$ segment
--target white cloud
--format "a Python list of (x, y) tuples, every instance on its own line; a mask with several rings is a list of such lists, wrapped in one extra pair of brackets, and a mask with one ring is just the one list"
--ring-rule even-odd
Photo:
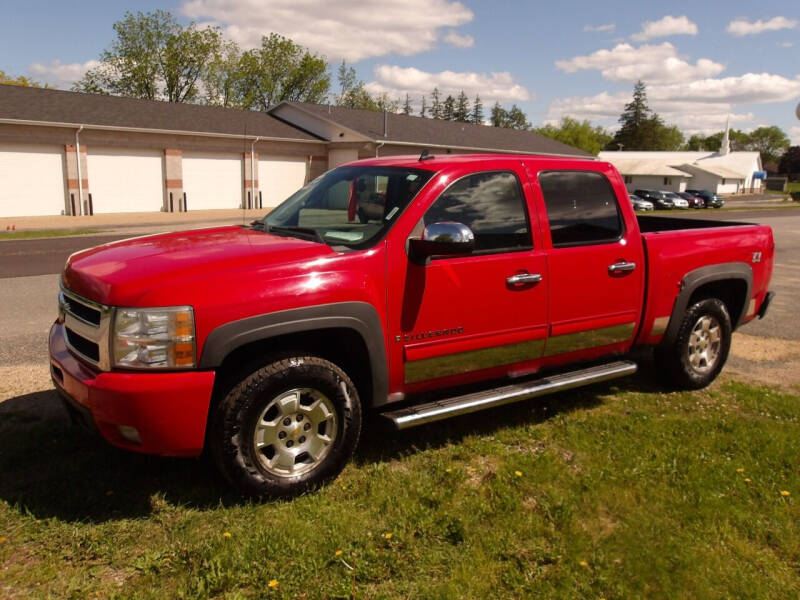
[(463, 3), (453, 0), (406, 0), (402, 2), (387, 2), (383, 0), (329, 0), (322, 2), (315, 0), (185, 0), (182, 5), (182, 13), (193, 20), (219, 25), (227, 36), (246, 48), (259, 45), (262, 35), (275, 32), (324, 55), (331, 61), (342, 59), (354, 62), (367, 58), (393, 54), (409, 56), (432, 49), (439, 41), (442, 28), (457, 27), (471, 21), (475, 16)]
[(647, 96), (656, 99), (689, 100), (700, 102), (759, 103), (786, 102), (800, 96), (800, 76), (793, 79), (769, 73), (748, 73), (743, 75), (716, 79), (712, 78), (689, 82), (652, 87)]
[(780, 42), (779, 41), (778, 46), (782, 48), (790, 48), (794, 46), (794, 42), (788, 41), (783, 41), (785, 42)]
[(726, 67), (709, 59), (701, 58), (694, 65), (680, 57), (675, 47), (669, 41), (658, 45), (646, 45), (635, 47), (627, 43), (619, 44), (610, 50), (602, 49), (586, 56), (577, 56), (567, 60), (560, 60), (555, 63), (558, 68), (568, 73), (572, 73), (582, 70), (599, 70), (605, 79), (613, 81), (631, 82), (641, 79), (649, 83), (683, 81), (714, 76), (723, 71)]
[(586, 25), (582, 28), (584, 32), (613, 32), (616, 26), (614, 22), (609, 24), (599, 25), (596, 26), (592, 25)]
[(463, 35), (451, 29), (443, 38), (443, 41), (453, 46), (460, 48), (464, 48), (473, 47), (475, 40), (471, 35)]
[(794, 126), (790, 128), (789, 137), (792, 145), (800, 145), (800, 126)]
[(758, 20), (752, 23), (746, 19), (736, 19), (728, 24), (726, 31), (736, 36), (754, 35), (769, 31), (773, 31), (785, 29), (793, 29), (798, 26), (798, 21), (781, 16), (777, 16), (766, 21)]
[(462, 90), (469, 96), (480, 95), (485, 104), (497, 100), (501, 102), (515, 102), (531, 100), (536, 97), (523, 86), (514, 82), (512, 75), (508, 72), (497, 72), (487, 73), (445, 71), (437, 72), (428, 72), (412, 67), (403, 67), (388, 65), (378, 65), (374, 71), (376, 80), (366, 84), (367, 91), (378, 94), (386, 93), (391, 97), (404, 97), (406, 93), (413, 97), (428, 95), (437, 86), (444, 97), (449, 94), (456, 95)]
[(34, 78), (54, 86), (62, 88), (71, 87), (72, 84), (79, 79), (90, 69), (100, 65), (99, 61), (91, 60), (81, 63), (62, 63), (60, 60), (56, 59), (47, 64), (35, 63), (28, 66), (28, 70)]
[(668, 15), (657, 21), (647, 21), (643, 24), (641, 32), (632, 35), (631, 38), (636, 41), (644, 41), (658, 37), (664, 37), (676, 35), (695, 35), (699, 32), (697, 25), (691, 21), (686, 16), (674, 17)]

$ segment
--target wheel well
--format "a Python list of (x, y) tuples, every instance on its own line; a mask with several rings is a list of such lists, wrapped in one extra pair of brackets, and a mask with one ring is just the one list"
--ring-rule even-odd
[(710, 298), (717, 298), (725, 304), (731, 319), (732, 327), (736, 327), (745, 305), (747, 293), (747, 282), (742, 279), (724, 279), (703, 284), (693, 291), (687, 306), (691, 306), (702, 300)]
[(218, 402), (220, 398), (231, 386), (269, 361), (276, 360), (293, 355), (313, 355), (327, 360), (339, 366), (352, 380), (364, 404), (369, 405), (372, 401), (372, 377), (370, 356), (365, 342), (359, 333), (354, 330), (345, 328), (330, 328), (282, 335), (246, 344), (237, 348), (227, 355), (217, 370), (213, 402)]

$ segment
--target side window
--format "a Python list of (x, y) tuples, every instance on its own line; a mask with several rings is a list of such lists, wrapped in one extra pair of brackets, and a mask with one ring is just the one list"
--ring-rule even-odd
[(622, 235), (623, 229), (615, 195), (609, 181), (601, 173), (586, 171), (551, 171), (539, 173), (539, 181), (544, 197), (553, 245), (558, 247), (617, 241)]
[(509, 172), (485, 172), (470, 175), (458, 180), (445, 190), (428, 210), (423, 218), (425, 226), (439, 222), (452, 221), (462, 223), (470, 228), (475, 236), (475, 251), (482, 253), (506, 251), (532, 247), (531, 236), (521, 187), (516, 176)]

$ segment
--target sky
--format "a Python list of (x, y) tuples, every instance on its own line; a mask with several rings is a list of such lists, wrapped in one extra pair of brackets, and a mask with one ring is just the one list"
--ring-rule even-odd
[(0, 0), (0, 70), (68, 89), (95, 61), (113, 37), (112, 25), (128, 11), (170, 10), (183, 23), (214, 24), (244, 48), (257, 45), (262, 35), (277, 32), (325, 56), (334, 68), (343, 59), (353, 66), (370, 91), (404, 99), (407, 92), (415, 103), (436, 85), (445, 95), (463, 90), (472, 98), (478, 93), (487, 111), (494, 102), (522, 107), (535, 127), (570, 115), (613, 129), (637, 79), (646, 82), (650, 106), (669, 124), (677, 125), (687, 136), (721, 131), (730, 117), (731, 127), (748, 131), (763, 125), (779, 125), (796, 144), (800, 144), (800, 122), (794, 111), (800, 101), (800, 1), (728, 2), (673, 1), (669, 3), (572, 1), (544, 2), (513, 0), (175, 0), (171, 2), (90, 0), (74, 3)]

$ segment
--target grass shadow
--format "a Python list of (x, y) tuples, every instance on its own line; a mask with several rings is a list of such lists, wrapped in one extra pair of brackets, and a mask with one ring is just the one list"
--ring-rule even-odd
[[(154, 510), (154, 497), (161, 497), (171, 504), (204, 510), (250, 502), (230, 490), (206, 458), (183, 459), (141, 455), (116, 449), (99, 438), (71, 424), (55, 391), (44, 391), (12, 398), (0, 404), (0, 499), (39, 519), (56, 518), (66, 521), (101, 522), (150, 516)], [(369, 420), (354, 460), (359, 465), (396, 459), (423, 450), (445, 446), (472, 435), (489, 435), (503, 427), (541, 423), (560, 415), (579, 410), (589, 410), (602, 404), (602, 397), (616, 391), (657, 391), (646, 366), (641, 373), (621, 380), (525, 401), (400, 432), (393, 431), (374, 416)]]

